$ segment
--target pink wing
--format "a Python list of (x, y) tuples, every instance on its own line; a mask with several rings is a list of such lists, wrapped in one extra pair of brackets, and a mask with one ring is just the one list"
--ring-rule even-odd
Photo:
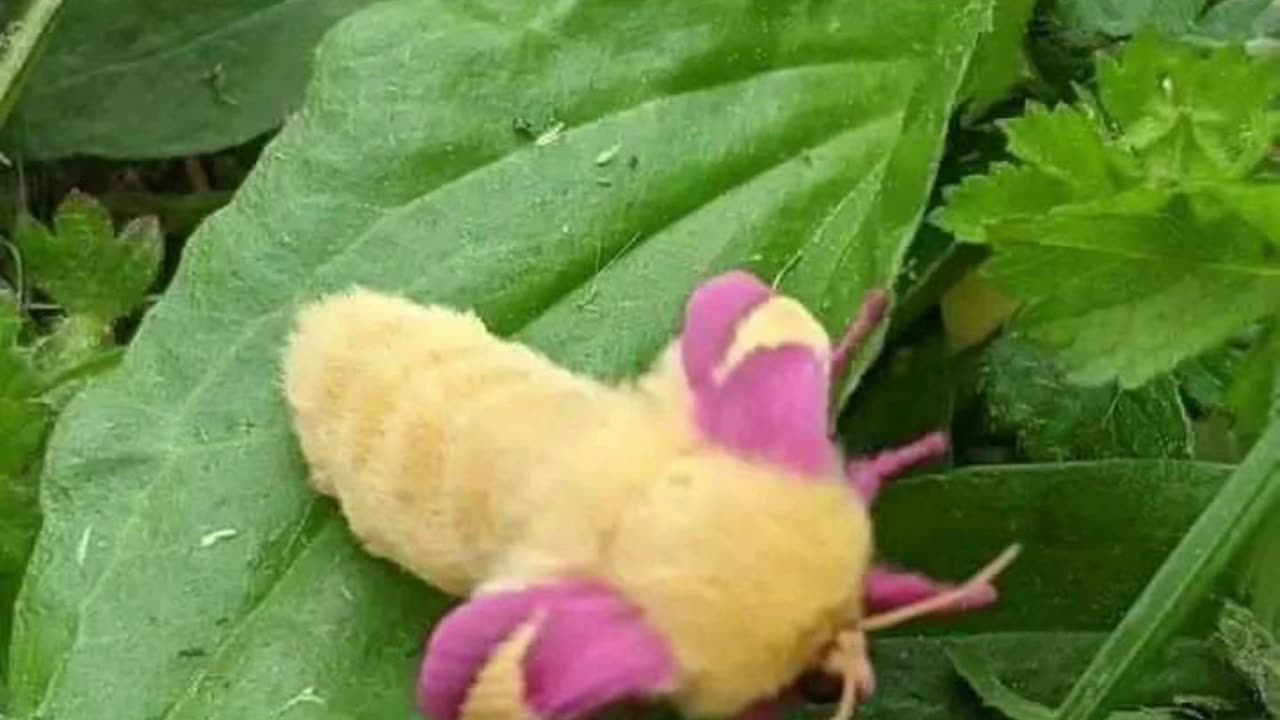
[(693, 392), (697, 425), (707, 439), (747, 458), (762, 460), (816, 475), (828, 473), (838, 461), (837, 451), (827, 432), (830, 382), (824, 363), (811, 348), (800, 344), (753, 351), (721, 382), (717, 382), (713, 373), (732, 345), (739, 323), (755, 309), (775, 295), (774, 291), (749, 273), (737, 271), (719, 275), (700, 286), (687, 304), (685, 326), (680, 340), (683, 366)]
[(569, 582), (479, 596), (456, 608), (437, 628), (430, 639), (419, 682), (419, 705), (431, 720), (458, 720), (472, 684), (495, 650), (524, 622), (538, 617), (537, 633), (524, 662), (526, 703), (538, 717), (566, 720), (581, 717), (615, 701), (638, 697), (651, 697), (672, 689), (676, 665), (664, 640), (651, 628), (638, 609), (604, 585), (584, 582)]

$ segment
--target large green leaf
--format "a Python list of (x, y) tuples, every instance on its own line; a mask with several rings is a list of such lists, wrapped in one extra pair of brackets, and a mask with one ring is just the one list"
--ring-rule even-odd
[(79, 0), (68, 3), (41, 61), (30, 74), (7, 135), (25, 153), (40, 159), (87, 153), (119, 157), (163, 157), (201, 152), (236, 144), (279, 125), (300, 102), (317, 39), (337, 20), (371, 0), (220, 0), (216, 2), (152, 2), (148, 0)]
[[(978, 32), (990, 18), (986, 1), (824, 2), (801, 7), (733, 0), (699, 3), (448, 3), (407, 0), (373, 6), (339, 25), (322, 44), (305, 108), (270, 146), (234, 201), (195, 233), (168, 296), (149, 313), (118, 371), (74, 400), (55, 431), (42, 490), (47, 517), (19, 604), (10, 674), (15, 711), (59, 718), (267, 718), (284, 708), (297, 718), (412, 718), (412, 683), (421, 641), (444, 601), (353, 546), (343, 521), (308, 489), (276, 381), (278, 352), (299, 301), (356, 283), (476, 308), (499, 331), (525, 339), (576, 368), (613, 376), (637, 369), (669, 339), (687, 293), (708, 273), (733, 266), (753, 268), (809, 302), (833, 330), (849, 319), (869, 286), (888, 284), (923, 210), (951, 106)], [(535, 143), (512, 127), (558, 128)], [(236, 536), (205, 548), (200, 538), (226, 528)], [(596, 162), (616, 145), (613, 162)]]

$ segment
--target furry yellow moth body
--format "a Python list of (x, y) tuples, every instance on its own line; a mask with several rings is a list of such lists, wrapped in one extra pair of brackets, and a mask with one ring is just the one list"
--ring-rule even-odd
[[(700, 438), (692, 426), (689, 394), (673, 352), (665, 353), (649, 374), (632, 383), (608, 385), (568, 373), (527, 347), (495, 338), (474, 315), (360, 290), (320, 302), (304, 311), (285, 361), (286, 392), (316, 490), (337, 498), (355, 533), (370, 552), (398, 563), (439, 588), (459, 595), (557, 578), (590, 578), (606, 582), (636, 603), (669, 644), (681, 670), (672, 695), (693, 714), (734, 713), (763, 692), (777, 690), (812, 662), (822, 643), (861, 609), (861, 571), (871, 554), (869, 518), (841, 483), (804, 483), (788, 470), (747, 461)], [(802, 325), (805, 338), (812, 343), (812, 327)], [(777, 341), (776, 322), (767, 335)]]
[[(607, 383), (569, 372), (522, 344), (497, 338), (470, 312), (358, 289), (304, 307), (284, 358), (285, 393), (315, 490), (336, 498), (355, 535), (371, 553), (395, 562), (442, 590), (468, 598), (434, 629), (423, 664), (418, 703), (433, 720), (572, 719), (624, 699), (666, 697), (691, 716), (746, 714), (762, 719), (788, 701), (802, 672), (824, 669), (844, 677), (843, 713), (871, 694), (875, 683), (861, 627), (883, 627), (920, 614), (976, 607), (993, 601), (992, 571), (959, 588), (872, 563), (871, 503), (883, 483), (907, 467), (945, 452), (945, 439), (935, 433), (908, 446), (846, 463), (827, 433), (830, 383), (885, 312), (885, 297), (875, 294), (838, 345), (800, 304), (743, 273), (727, 273), (702, 285), (688, 303), (683, 331), (644, 374), (627, 382)], [(867, 612), (896, 609), (867, 620)]]

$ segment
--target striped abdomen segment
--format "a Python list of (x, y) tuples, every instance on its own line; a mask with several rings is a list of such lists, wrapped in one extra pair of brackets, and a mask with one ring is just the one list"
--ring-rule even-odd
[(366, 291), (359, 291), (321, 301), (303, 310), (285, 361), (285, 388), (314, 487), (339, 501), (352, 529), (372, 553), (388, 558), (447, 591), (463, 594), (483, 580), (519, 524), (503, 497), (520, 494), (516, 485), (573, 427), (589, 421), (598, 385), (571, 375), (525, 347), (495, 338), (475, 316)]

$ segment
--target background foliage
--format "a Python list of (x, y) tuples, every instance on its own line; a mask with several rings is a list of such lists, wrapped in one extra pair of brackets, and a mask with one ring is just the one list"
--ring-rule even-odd
[(645, 365), (674, 329), (685, 295), (704, 276), (728, 267), (748, 267), (805, 301), (833, 331), (847, 321), (868, 288), (893, 288), (894, 315), (842, 392), (841, 434), (849, 452), (869, 452), (943, 426), (954, 436), (952, 457), (886, 493), (876, 538), (890, 557), (944, 576), (961, 576), (1016, 536), (1026, 547), (994, 612), (904, 629), (875, 644), (882, 689), (865, 711), (869, 718), (1253, 718), (1280, 713), (1280, 428), (1277, 412), (1280, 203), (1280, 6), (1272, 0), (1026, 0), (568, 3), (471, 0), (233, 0), (199, 3), (33, 0), (0, 9), (0, 233), (0, 703), (0, 714), (20, 718), (414, 718), (412, 685), (424, 637), (451, 600), (358, 550), (332, 507), (308, 492), (276, 386), (278, 347), (297, 303), (352, 282), (474, 307), (495, 327), (584, 372), (620, 378)]

